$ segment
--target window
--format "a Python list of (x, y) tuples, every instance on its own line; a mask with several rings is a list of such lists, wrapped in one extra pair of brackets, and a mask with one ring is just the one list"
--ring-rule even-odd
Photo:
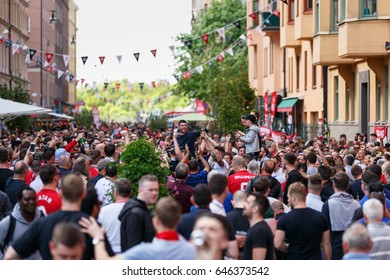
[(298, 0), (296, 3), (296, 17), (299, 17), (300, 9), (300, 0)]
[(268, 52), (268, 48), (264, 48), (264, 77), (267, 77), (268, 75), (268, 57), (269, 53)]
[(350, 89), (348, 85), (349, 84), (346, 84), (346, 88), (345, 103), (345, 120), (349, 120), (350, 118), (350, 112), (349, 108), (350, 104)]
[(257, 50), (257, 45), (255, 45), (253, 46), (254, 54), (254, 60), (253, 58), (254, 63), (253, 76), (254, 79), (257, 79), (257, 66), (258, 68), (257, 61), (257, 55), (258, 57)]
[[(256, 12), (259, 11), (259, 0), (253, 0), (253, 8), (252, 12)], [(256, 16), (256, 20), (253, 20), (253, 26), (258, 26), (259, 24), (259, 15), (257, 12)]]
[(270, 74), (273, 74), (274, 72), (274, 43), (272, 40), (270, 43), (270, 57), (269, 61), (270, 65)]
[(316, 0), (315, 18), (315, 34), (319, 33), (319, 23), (320, 17), (319, 19), (320, 13), (320, 11), (319, 0)]
[(337, 76), (335, 77), (334, 78), (334, 84), (335, 100), (335, 120), (338, 120), (339, 118), (339, 77)]
[(377, 84), (377, 91), (376, 95), (377, 107), (376, 105), (377, 109), (377, 113), (376, 117), (378, 121), (381, 120), (381, 104), (382, 106), (381, 101), (381, 85), (379, 80), (378, 78), (376, 82)]
[(31, 30), (31, 25), (30, 16), (27, 16), (27, 32), (28, 34)]
[(289, 24), (291, 21), (291, 23), (294, 22), (295, 18), (295, 0), (289, 0), (288, 10), (289, 8), (288, 15), (289, 16), (288, 20)]
[(305, 12), (308, 11), (312, 11), (313, 7), (313, 0), (305, 0), (305, 4), (304, 8)]
[(346, 0), (341, 0), (341, 22), (344, 22), (346, 18)]
[(364, 17), (377, 16), (377, 0), (360, 0), (360, 4), (361, 16)]
[(317, 84), (317, 67), (318, 66), (314, 65), (312, 67), (312, 87), (315, 88), (316, 88)]
[(307, 62), (308, 57), (307, 55), (307, 51), (305, 51), (304, 54), (304, 88), (306, 91), (307, 87), (307, 73), (308, 75), (307, 71), (308, 61)]
[(296, 87), (299, 92), (300, 84), (300, 56), (298, 55), (297, 54), (296, 59), (296, 60)]
[(331, 0), (331, 31), (333, 32), (337, 32), (338, 30), (339, 17), (338, 2), (340, 1), (336, 0)]
[(355, 73), (352, 73), (352, 86), (350, 94), (351, 102), (351, 119), (354, 120), (355, 120), (355, 81), (356, 83), (355, 77)]

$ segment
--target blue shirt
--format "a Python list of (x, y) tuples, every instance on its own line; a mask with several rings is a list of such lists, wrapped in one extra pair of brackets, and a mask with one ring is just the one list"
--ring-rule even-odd
[[(367, 195), (365, 195), (359, 202), (362, 207), (364, 203), (369, 199)], [(390, 207), (390, 200), (386, 198), (386, 208), (389, 209)]]
[(189, 174), (187, 180), (184, 182), (188, 185), (194, 187), (198, 184), (201, 183), (207, 184), (207, 178), (208, 172), (205, 170), (203, 170), (195, 174)]

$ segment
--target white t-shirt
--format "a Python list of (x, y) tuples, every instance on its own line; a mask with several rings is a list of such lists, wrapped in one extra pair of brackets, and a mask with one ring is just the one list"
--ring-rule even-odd
[(103, 206), (110, 204), (112, 202), (112, 198), (109, 196), (108, 192), (114, 188), (114, 184), (112, 180), (108, 179), (107, 177), (103, 177), (96, 183), (95, 188), (97, 191), (97, 193), (99, 201), (101, 201)]
[(37, 194), (43, 187), (43, 183), (39, 175), (35, 178), (35, 180), (30, 183), (30, 187), (34, 189)]
[(105, 228), (107, 237), (110, 243), (112, 248), (115, 253), (121, 253), (121, 249), (120, 234), (121, 223), (118, 217), (126, 202), (122, 202), (120, 203), (112, 203), (101, 208), (99, 214), (98, 218), (98, 222)]

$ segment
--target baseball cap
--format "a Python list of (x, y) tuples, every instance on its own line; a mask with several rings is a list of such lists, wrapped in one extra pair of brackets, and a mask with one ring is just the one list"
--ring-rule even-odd
[(256, 119), (255, 116), (254, 116), (250, 114), (243, 117), (243, 118), (247, 120), (249, 120), (253, 123), (255, 124), (256, 123)]
[(64, 155), (68, 155), (69, 157), (70, 153), (68, 153), (64, 148), (60, 148), (55, 151), (55, 155), (54, 162), (57, 163), (58, 163), (60, 157)]
[(111, 160), (105, 159), (101, 159), (97, 164), (97, 169), (100, 170), (101, 170), (107, 166), (110, 161)]

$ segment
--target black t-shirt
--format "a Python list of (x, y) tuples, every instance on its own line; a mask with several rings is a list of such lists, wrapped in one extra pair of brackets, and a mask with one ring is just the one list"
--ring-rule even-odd
[(264, 221), (262, 221), (257, 223), (248, 230), (244, 246), (244, 259), (248, 260), (252, 260), (252, 250), (258, 248), (266, 248), (267, 250), (265, 260), (273, 260), (274, 252), (273, 238), (273, 234), (267, 223)]
[(284, 202), (287, 206), (288, 202), (288, 191), (289, 185), (296, 182), (300, 182), (307, 186), (307, 180), (303, 178), (303, 177), (299, 172), (299, 171), (295, 169), (289, 172), (285, 185), (285, 187), (283, 197)]
[(25, 182), (25, 181), (17, 179), (18, 180), (13, 179), (13, 177), (9, 178), (8, 179), (6, 185), (6, 189), (5, 191), (7, 195), (8, 196), (12, 206), (12, 209), (16, 204), (18, 199), (17, 196), (20, 189), (27, 186), (28, 188), (28, 186)]
[[(39, 250), (43, 260), (51, 260), (52, 258), (49, 247), (49, 242), (52, 237), (52, 233), (56, 224), (62, 222), (72, 222), (78, 225), (79, 220), (83, 217), (90, 217), (81, 211), (64, 211), (60, 210), (49, 215), (33, 223), (29, 229), (18, 239), (11, 245), (14, 249), (22, 258), (26, 258), (37, 250)], [(92, 240), (89, 235), (85, 234), (86, 247), (83, 258), (85, 260), (90, 260), (94, 258), (94, 247), (92, 244)], [(108, 251), (110, 256), (114, 255), (114, 254), (106, 238), (106, 248)]]
[(15, 173), (11, 170), (7, 168), (0, 168), (0, 191), (6, 192), (5, 191), (5, 185), (8, 178), (13, 176), (14, 174)]
[(295, 209), (281, 217), (278, 221), (277, 226), (277, 230), (281, 230), (285, 232), (285, 236), (289, 244), (287, 255), (287, 259), (292, 260), (321, 260), (321, 244), (323, 232), (329, 230), (329, 226), (326, 219), (325, 215), (315, 210), (308, 208), (298, 208), (300, 209)]
[(235, 232), (240, 231), (242, 231), (247, 232), (250, 227), (249, 221), (248, 221), (247, 217), (243, 216), (243, 208), (234, 208), (233, 210), (227, 213), (227, 218), (230, 222)]

